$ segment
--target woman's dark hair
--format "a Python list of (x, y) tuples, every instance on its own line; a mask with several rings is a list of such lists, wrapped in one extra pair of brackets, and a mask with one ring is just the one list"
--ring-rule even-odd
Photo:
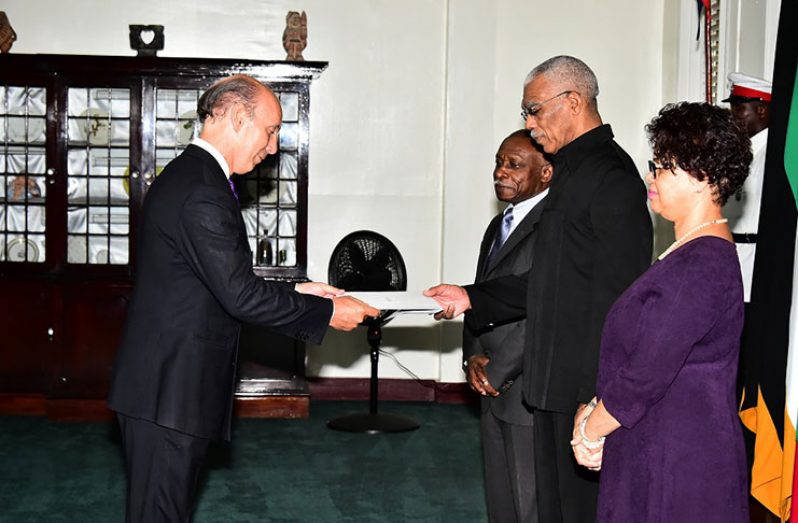
[(705, 103), (681, 102), (664, 106), (645, 128), (655, 158), (665, 168), (679, 167), (701, 182), (706, 179), (713, 189), (713, 199), (722, 206), (730, 197), (741, 188), (748, 173), (752, 157), (750, 141), (743, 129), (738, 126), (729, 110)]

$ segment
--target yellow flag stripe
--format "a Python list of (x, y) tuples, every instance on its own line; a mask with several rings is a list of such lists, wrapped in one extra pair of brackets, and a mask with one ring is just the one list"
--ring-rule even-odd
[(796, 430), (785, 410), (784, 414), (785, 431), (784, 438), (785, 445), (783, 450), (776, 430), (760, 389), (759, 388), (757, 405), (739, 413), (742, 422), (745, 427), (756, 434), (754, 453), (754, 461), (751, 473), (751, 495), (785, 523), (790, 516), (796, 441)]

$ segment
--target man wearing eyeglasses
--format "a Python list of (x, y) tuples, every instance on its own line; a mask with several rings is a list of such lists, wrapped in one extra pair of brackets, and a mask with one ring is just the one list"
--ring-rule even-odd
[(598, 85), (594, 73), (583, 61), (569, 56), (556, 56), (535, 67), (525, 79), (521, 112), (531, 136), (553, 157), (554, 174), (546, 204), (540, 220), (535, 257), (530, 271), (520, 276), (508, 276), (468, 286), (440, 285), (425, 291), (445, 308), (439, 317), (452, 318), (466, 311), (466, 323), (475, 330), (526, 316), (528, 325), (524, 356), (524, 399), (534, 410), (535, 419), (533, 445), (540, 521), (550, 523), (595, 521), (598, 475), (585, 469), (579, 470), (572, 456), (570, 440), (580, 441), (573, 428), (592, 409), (586, 405), (594, 396), (601, 330), (608, 308), (628, 285), (650, 265), (652, 247), (652, 226), (646, 203), (646, 189), (630, 157), (614, 140), (610, 126), (603, 123), (597, 108)]

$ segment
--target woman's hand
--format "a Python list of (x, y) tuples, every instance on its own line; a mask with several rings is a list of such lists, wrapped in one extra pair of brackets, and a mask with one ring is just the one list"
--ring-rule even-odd
[(593, 471), (599, 471), (601, 468), (603, 457), (603, 444), (593, 450), (586, 447), (580, 437), (579, 441), (573, 440), (571, 441), (572, 449), (577, 463)]
[(576, 460), (579, 464), (595, 471), (600, 471), (603, 459), (604, 437), (620, 427), (620, 423), (607, 411), (602, 401), (593, 398), (588, 404), (583, 404), (578, 408), (575, 416), (571, 444)]

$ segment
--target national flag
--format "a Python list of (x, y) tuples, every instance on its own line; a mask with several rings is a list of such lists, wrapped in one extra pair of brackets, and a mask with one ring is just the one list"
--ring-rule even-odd
[(794, 36), (794, 22), (798, 17), (798, 1), (784, 0), (782, 4), (775, 60), (771, 112), (751, 299), (744, 337), (744, 354), (749, 354), (743, 369), (745, 390), (740, 415), (745, 426), (756, 434), (751, 480), (751, 494), (768, 509), (784, 521), (790, 518), (795, 469), (796, 425), (798, 418), (798, 292), (798, 275), (796, 229), (798, 218), (798, 83), (798, 40)]

